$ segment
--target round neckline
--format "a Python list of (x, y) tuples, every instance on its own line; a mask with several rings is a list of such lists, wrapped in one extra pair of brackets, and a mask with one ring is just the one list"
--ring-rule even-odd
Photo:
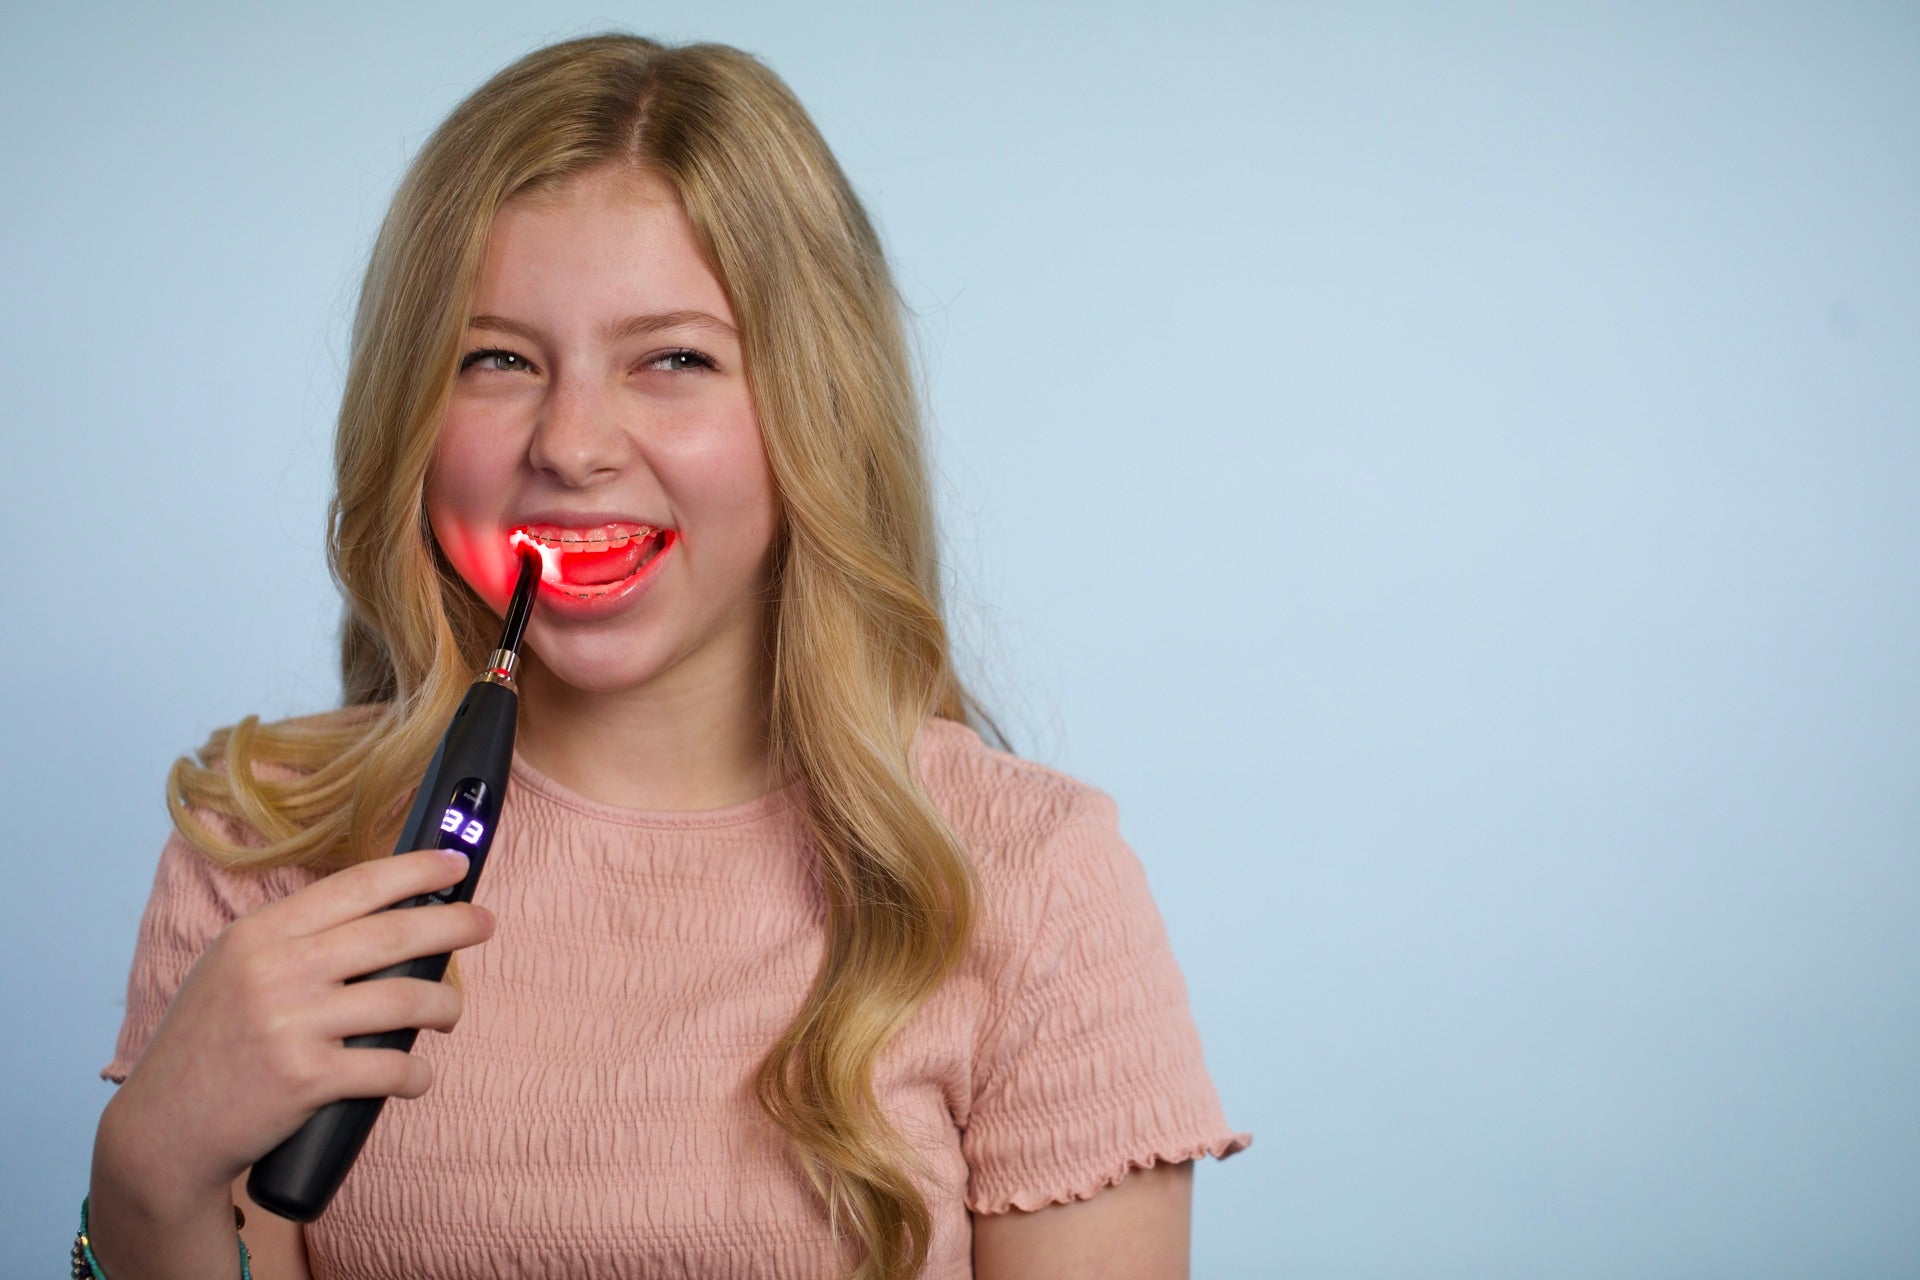
[(638, 827), (688, 829), (735, 825), (758, 820), (788, 808), (797, 808), (802, 784), (797, 781), (784, 788), (724, 807), (704, 810), (641, 810), (612, 805), (583, 796), (536, 769), (516, 750), (510, 767), (515, 784), (525, 787), (560, 806), (599, 820)]

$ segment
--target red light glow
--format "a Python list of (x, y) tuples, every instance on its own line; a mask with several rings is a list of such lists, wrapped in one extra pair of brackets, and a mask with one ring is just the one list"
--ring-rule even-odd
[(563, 582), (560, 565), (563, 552), (528, 535), (524, 530), (516, 529), (509, 536), (510, 545), (514, 548), (516, 563), (522, 546), (532, 547), (542, 558), (542, 582), (558, 587)]

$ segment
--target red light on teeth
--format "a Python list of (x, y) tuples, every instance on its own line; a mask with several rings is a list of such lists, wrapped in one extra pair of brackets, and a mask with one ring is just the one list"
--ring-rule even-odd
[(616, 550), (611, 544), (613, 540), (595, 545), (584, 540), (578, 549), (566, 549), (528, 533), (524, 526), (511, 531), (509, 540), (517, 556), (522, 546), (531, 546), (542, 558), (542, 584), (562, 590), (606, 586), (632, 576), (673, 542), (672, 530), (651, 530), (643, 537), (632, 537)]
[(529, 535), (522, 529), (515, 529), (508, 536), (517, 561), (521, 547), (531, 547), (540, 556), (542, 565), (541, 582), (557, 585), (562, 581), (560, 564), (563, 553), (556, 548), (550, 547)]

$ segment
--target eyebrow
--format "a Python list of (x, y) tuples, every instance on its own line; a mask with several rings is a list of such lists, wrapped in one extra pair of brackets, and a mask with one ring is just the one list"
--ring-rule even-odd
[[(602, 333), (605, 341), (614, 342), (676, 328), (707, 329), (737, 340), (737, 332), (731, 325), (704, 311), (683, 309), (669, 312), (634, 315), (603, 326)], [(539, 333), (531, 326), (501, 316), (483, 314), (470, 317), (469, 327), (505, 333), (536, 342), (541, 340)]]

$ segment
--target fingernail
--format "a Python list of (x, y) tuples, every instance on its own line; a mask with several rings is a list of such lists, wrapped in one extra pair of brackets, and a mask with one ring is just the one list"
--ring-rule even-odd
[(450, 863), (464, 870), (469, 862), (467, 855), (457, 849), (445, 848), (439, 851)]

